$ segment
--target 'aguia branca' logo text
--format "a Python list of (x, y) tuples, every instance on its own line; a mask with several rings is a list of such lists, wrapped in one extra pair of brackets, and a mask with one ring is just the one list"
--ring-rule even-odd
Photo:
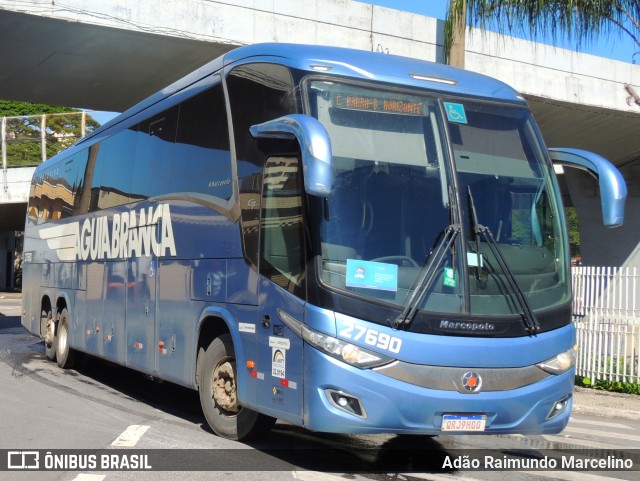
[(78, 222), (45, 228), (39, 231), (40, 238), (46, 240), (49, 248), (55, 250), (62, 261), (83, 260), (98, 260), (148, 256), (152, 254), (156, 256), (176, 256), (176, 250), (169, 204), (160, 204), (156, 208), (152, 206), (145, 209), (115, 214), (110, 218), (105, 216), (84, 219), (83, 223)]

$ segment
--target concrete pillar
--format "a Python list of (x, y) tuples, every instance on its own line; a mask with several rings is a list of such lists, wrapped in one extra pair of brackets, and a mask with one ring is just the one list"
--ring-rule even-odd
[(8, 252), (8, 237), (7, 232), (1, 232), (0, 235), (0, 291), (5, 291), (9, 289), (7, 282), (7, 274), (9, 266), (7, 262)]
[(14, 290), (16, 286), (14, 281), (15, 279), (15, 266), (16, 248), (17, 250), (15, 231), (11, 231), (7, 240), (7, 256), (6, 256), (8, 264), (7, 267), (7, 282), (8, 280), (7, 289), (10, 290)]

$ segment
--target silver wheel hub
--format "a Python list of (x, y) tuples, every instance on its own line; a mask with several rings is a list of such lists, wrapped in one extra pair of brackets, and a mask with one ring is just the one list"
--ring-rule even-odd
[(66, 328), (65, 330), (63, 325), (63, 328), (59, 330), (58, 343), (58, 353), (62, 354), (66, 351), (67, 343), (67, 333)]
[(46, 346), (51, 347), (53, 340), (54, 335), (55, 323), (51, 317), (47, 321), (45, 336), (44, 341), (45, 339)]

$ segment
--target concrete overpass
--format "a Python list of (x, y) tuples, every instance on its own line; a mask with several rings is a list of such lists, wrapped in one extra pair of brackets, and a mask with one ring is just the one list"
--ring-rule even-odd
[[(436, 19), (348, 0), (165, 0), (160, 4), (155, 0), (65, 0), (63, 4), (49, 0), (0, 0), (0, 98), (117, 111), (123, 110), (199, 66), (237, 45), (269, 41), (335, 45), (368, 50), (384, 49), (388, 52), (440, 62), (444, 23)], [(499, 78), (522, 92), (529, 101), (548, 145), (582, 148), (599, 153), (618, 165), (628, 180), (630, 195), (626, 227), (603, 233), (599, 227), (596, 182), (581, 172), (566, 173), (566, 184), (578, 211), (583, 232), (583, 259), (603, 265), (640, 265), (637, 234), (640, 230), (640, 107), (629, 101), (625, 84), (640, 92), (640, 66), (568, 51), (509, 37), (473, 31), (467, 35), (466, 68)], [(5, 217), (0, 211), (0, 225)]]

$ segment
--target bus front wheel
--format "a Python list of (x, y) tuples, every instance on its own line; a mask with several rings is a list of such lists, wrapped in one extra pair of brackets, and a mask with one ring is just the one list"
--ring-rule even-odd
[(235, 440), (246, 440), (257, 436), (267, 431), (273, 426), (275, 419), (258, 413), (240, 405), (237, 398), (237, 376), (235, 354), (233, 344), (229, 334), (224, 334), (213, 340), (200, 359), (202, 365), (197, 367), (200, 376), (198, 391), (203, 412), (211, 429), (219, 436)]

